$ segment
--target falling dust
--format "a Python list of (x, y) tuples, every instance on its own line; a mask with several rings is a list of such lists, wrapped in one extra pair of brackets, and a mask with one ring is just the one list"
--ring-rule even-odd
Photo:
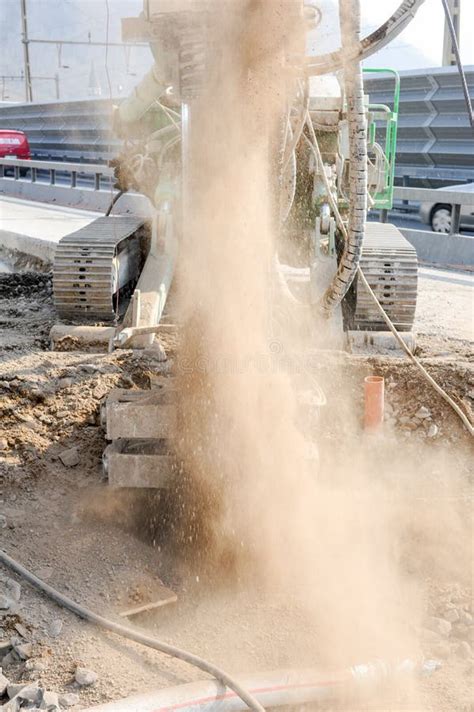
[[(221, 9), (216, 2), (212, 60), (203, 93), (192, 109), (191, 155), (185, 237), (180, 256), (178, 314), (183, 327), (178, 370), (181, 423), (178, 451), (184, 465), (188, 504), (183, 510), (188, 520), (184, 536), (194, 540), (194, 566), (201, 574), (213, 572), (220, 586), (253, 586), (275, 596), (285, 595), (294, 607), (304, 611), (305, 630), (294, 630), (295, 642), (314, 631), (312, 654), (319, 664), (340, 667), (377, 658), (392, 660), (421, 657), (416, 631), (422, 616), (421, 593), (415, 579), (403, 568), (403, 541), (417, 515), (408, 499), (417, 493), (403, 457), (395, 459), (380, 477), (380, 465), (387, 453), (384, 443), (360, 444), (355, 436), (360, 427), (345, 395), (345, 373), (335, 365), (330, 389), (338, 389), (341, 453), (325, 453), (324, 467), (319, 469), (298, 420), (298, 390), (315, 385), (311, 369), (287, 369), (282, 366), (310, 345), (290, 341), (295, 335), (274, 330), (275, 286), (272, 276), (276, 243), (278, 199), (275, 178), (282, 118), (290, 98), (281, 60), (290, 43), (304, 43), (298, 21), (292, 23), (288, 0), (236, 2)], [(428, 549), (432, 542), (432, 519), (425, 528)], [(418, 705), (416, 690), (409, 691), (410, 703)], [(303, 662), (295, 657), (289, 666), (298, 667)]]

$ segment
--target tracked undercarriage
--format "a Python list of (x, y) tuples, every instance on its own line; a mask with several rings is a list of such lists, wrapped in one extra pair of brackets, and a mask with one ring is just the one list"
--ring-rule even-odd
[(112, 321), (119, 317), (124, 293), (131, 294), (144, 263), (145, 241), (144, 221), (140, 218), (124, 216), (112, 216), (97, 218), (89, 225), (62, 238), (57, 247), (54, 263), (53, 276), (54, 303), (59, 317), (81, 322)]
[[(416, 251), (396, 227), (390, 224), (367, 223), (360, 266), (371, 287), (385, 311), (399, 331), (411, 331), (415, 316), (417, 296), (418, 266)], [(356, 304), (354, 320), (354, 329), (362, 331), (385, 331), (387, 327), (374, 301), (362, 284), (358, 284), (356, 291)]]

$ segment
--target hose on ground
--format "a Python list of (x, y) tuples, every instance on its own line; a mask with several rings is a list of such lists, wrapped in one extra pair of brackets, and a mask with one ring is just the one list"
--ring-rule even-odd
[(397, 9), (388, 19), (385, 23), (359, 42), (350, 56), (344, 56), (343, 49), (317, 57), (311, 57), (306, 68), (306, 74), (310, 76), (325, 74), (339, 70), (343, 67), (344, 61), (351, 60), (362, 61), (381, 49), (398, 36), (412, 20), (425, 0), (404, 0)]
[[(347, 108), (349, 139), (350, 178), (349, 191), (349, 206), (347, 234), (335, 277), (323, 295), (321, 304), (323, 311), (330, 312), (340, 303), (347, 293), (355, 277), (360, 260), (365, 230), (367, 207), (367, 122), (364, 101), (364, 91), (361, 65), (359, 60), (344, 61), (344, 84)], [(361, 15), (360, 0), (340, 0), (340, 21), (343, 52), (349, 57), (354, 56), (354, 48), (358, 45), (360, 33)], [(313, 142), (317, 143), (313, 125), (308, 111), (307, 123)], [(319, 169), (325, 176), (325, 168), (319, 153)]]
[(221, 669), (198, 656), (154, 638), (142, 634), (132, 629), (114, 622), (93, 612), (64, 595), (37, 577), (31, 572), (0, 549), (0, 562), (12, 570), (36, 588), (45, 594), (59, 605), (67, 609), (84, 620), (132, 641), (161, 652), (167, 655), (181, 660), (199, 669), (212, 676), (235, 693), (248, 707), (256, 712), (265, 712), (263, 707), (252, 694), (246, 690), (232, 677)]

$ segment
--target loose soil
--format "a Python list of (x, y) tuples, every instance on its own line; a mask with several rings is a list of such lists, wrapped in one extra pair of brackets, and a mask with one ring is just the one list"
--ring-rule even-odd
[[(131, 625), (203, 656), (231, 671), (250, 671), (318, 665), (317, 630), (300, 607), (289, 599), (245, 580), (231, 580), (221, 571), (200, 571), (199, 557), (192, 561), (169, 525), (169, 505), (155, 496), (145, 507), (143, 494), (112, 491), (103, 477), (101, 459), (106, 443), (99, 419), (100, 404), (113, 387), (148, 388), (154, 374), (170, 375), (176, 363), (176, 339), (167, 335), (168, 361), (160, 364), (153, 352), (118, 351), (107, 354), (49, 350), (48, 331), (56, 319), (52, 303), (50, 275), (0, 275), (1, 360), (0, 365), (1, 426), (0, 430), (0, 512), (6, 527), (0, 530), (1, 548), (50, 584), (85, 606), (119, 621), (118, 612), (153, 596), (162, 583), (176, 591), (179, 602), (135, 619)], [(369, 462), (375, 477), (394, 477), (394, 489), (413, 485), (413, 507), (400, 542), (399, 560), (425, 598), (426, 616), (444, 617), (450, 608), (472, 615), (472, 562), (466, 542), (472, 534), (472, 484), (471, 443), (459, 420), (405, 359), (397, 357), (332, 355), (327, 353), (312, 361), (315, 379), (324, 389), (327, 401), (319, 417), (320, 477), (351, 477), (357, 461)], [(15, 624), (33, 644), (32, 659), (3, 669), (11, 681), (39, 679), (42, 685), (57, 692), (78, 690), (73, 680), (76, 665), (94, 670), (99, 676), (95, 686), (80, 691), (81, 707), (137, 692), (197, 679), (203, 675), (182, 663), (95, 629), (62, 609), (15, 577), (22, 585), (21, 607), (14, 616), (0, 615), (2, 638), (18, 635)], [(473, 645), (474, 626), (456, 623), (446, 641), (424, 627), (418, 631), (424, 656), (441, 658), (442, 669), (422, 683), (425, 710), (455, 712), (473, 709), (473, 647), (460, 649), (461, 640)], [(427, 369), (468, 410), (473, 407), (474, 375), (469, 343), (427, 334), (418, 337), (418, 351)], [(384, 433), (371, 439), (361, 429), (363, 375), (377, 372), (386, 377), (388, 408)], [(351, 413), (340, 412), (339, 379), (334, 377), (337, 362), (347, 376), (345, 406)], [(59, 455), (75, 446), (80, 462), (72, 467), (65, 467)], [(429, 410), (429, 419), (416, 416), (422, 406)], [(401, 696), (390, 709), (406, 709)], [(439, 510), (438, 531), (429, 514)], [(342, 666), (356, 661), (341, 659)]]

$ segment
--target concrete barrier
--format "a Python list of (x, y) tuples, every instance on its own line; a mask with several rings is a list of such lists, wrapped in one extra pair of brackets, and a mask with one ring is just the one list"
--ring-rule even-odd
[(25, 260), (25, 258), (32, 258), (32, 262), (39, 262), (42, 268), (46, 269), (52, 266), (57, 245), (57, 242), (5, 230), (0, 230), (0, 249), (9, 264), (15, 265)]
[[(47, 183), (33, 182), (26, 180), (14, 180), (10, 178), (0, 178), (0, 195), (26, 200), (42, 202), (48, 205), (55, 205), (93, 211), (105, 212), (109, 206), (113, 193), (107, 189), (96, 190), (92, 188), (80, 187), (73, 188), (61, 185), (51, 185)], [(143, 195), (130, 192), (122, 196), (114, 208), (113, 214), (130, 214), (151, 218), (152, 212), (149, 199)]]
[(468, 268), (474, 268), (474, 237), (462, 235), (448, 235), (440, 233), (400, 228), (402, 233), (413, 246), (416, 250), (420, 262), (447, 267)]

